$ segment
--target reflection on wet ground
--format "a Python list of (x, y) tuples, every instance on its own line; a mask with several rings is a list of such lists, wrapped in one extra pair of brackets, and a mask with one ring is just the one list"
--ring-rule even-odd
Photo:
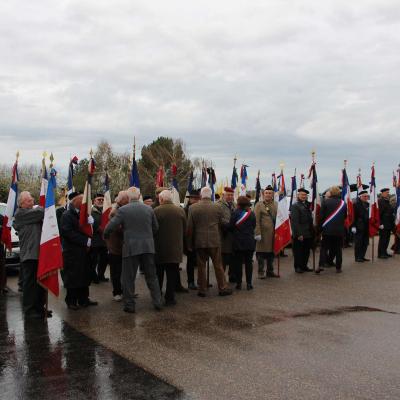
[(0, 397), (6, 399), (172, 399), (182, 399), (187, 398), (178, 389), (164, 382), (74, 329), (56, 316), (47, 321), (33, 320), (24, 320), (21, 313), (20, 296), (11, 293), (6, 297), (0, 297)]

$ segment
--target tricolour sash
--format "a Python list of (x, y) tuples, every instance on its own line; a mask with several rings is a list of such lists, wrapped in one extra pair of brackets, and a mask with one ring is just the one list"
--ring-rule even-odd
[(237, 227), (239, 226), (247, 220), (251, 214), (252, 211), (250, 210), (246, 211), (242, 211), (242, 213), (240, 217), (236, 222), (235, 224)]
[(342, 200), (341, 200), (338, 206), (327, 218), (322, 225), (322, 227), (324, 227), (337, 217), (342, 210), (346, 205), (346, 203)]

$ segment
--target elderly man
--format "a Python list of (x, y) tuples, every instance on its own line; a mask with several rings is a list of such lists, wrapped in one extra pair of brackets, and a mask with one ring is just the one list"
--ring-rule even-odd
[(342, 252), (343, 240), (345, 232), (344, 225), (347, 214), (345, 202), (341, 200), (341, 192), (339, 187), (334, 186), (329, 189), (330, 194), (330, 198), (325, 198), (321, 205), (320, 220), (320, 230), (322, 233), (322, 237), (320, 255), (319, 266), (315, 272), (320, 274), (327, 261), (328, 253), (331, 260), (335, 259), (337, 273), (342, 273)]
[[(40, 207), (34, 207), (34, 199), (28, 191), (22, 191), (19, 197), (18, 204), (13, 224), (14, 228), (18, 233), (20, 246), (20, 254), (21, 268), (23, 271), (23, 309), (26, 317), (41, 318), (45, 316), (45, 291), (37, 282), (37, 273), (42, 223), (44, 216), (44, 210)], [(48, 316), (51, 316), (51, 312), (48, 312)]]
[(65, 299), (68, 308), (72, 310), (77, 310), (81, 307), (93, 306), (99, 304), (89, 299), (89, 288), (91, 281), (90, 253), (91, 239), (80, 230), (79, 219), (80, 209), (84, 195), (74, 192), (68, 196), (70, 203), (67, 211), (62, 214), (61, 221), (61, 232), (63, 252), (64, 267), (62, 277), (67, 293)]
[[(6, 286), (7, 280), (6, 268), (5, 264), (6, 256), (4, 243), (0, 241), (0, 294), (4, 294), (8, 292), (8, 290)], [(0, 214), (0, 239), (1, 237), (2, 230), (3, 224), (3, 215)]]
[(292, 205), (290, 221), (291, 221), (293, 245), (294, 267), (296, 273), (308, 272), (312, 270), (307, 265), (313, 242), (313, 222), (311, 210), (307, 202), (307, 197), (309, 193), (306, 189), (302, 188), (298, 189), (297, 201)]
[(232, 215), (235, 210), (234, 197), (234, 190), (229, 187), (225, 187), (223, 192), (222, 197), (217, 203), (221, 208), (223, 215), (223, 224), (221, 228), (221, 245), (222, 261), (224, 272), (229, 265), (228, 275), (230, 282), (236, 282), (235, 273), (235, 269), (233, 265), (232, 255), (233, 251), (232, 246), (233, 240), (233, 236), (232, 232), (229, 228), (229, 223)]
[(160, 289), (156, 274), (154, 259), (155, 248), (154, 243), (154, 236), (158, 229), (158, 223), (152, 208), (145, 205), (139, 201), (140, 197), (140, 189), (136, 188), (130, 188), (128, 193), (130, 197), (130, 203), (118, 209), (115, 215), (110, 221), (106, 227), (104, 232), (104, 236), (107, 240), (113, 232), (121, 227), (123, 232), (124, 238), (122, 253), (122, 269), (121, 280), (123, 293), (124, 311), (130, 313), (135, 313), (135, 280), (138, 268), (140, 264), (144, 272), (146, 283), (150, 291), (154, 308), (157, 310), (162, 310)]
[(206, 264), (210, 256), (212, 260), (218, 285), (220, 296), (232, 295), (232, 291), (227, 285), (223, 268), (221, 264), (221, 244), (220, 231), (221, 227), (224, 222), (221, 207), (211, 201), (212, 194), (211, 189), (204, 186), (201, 190), (201, 199), (197, 204), (193, 204), (189, 209), (188, 222), (188, 250), (196, 249), (198, 270), (199, 297), (206, 297), (207, 282), (206, 277)]
[[(258, 263), (258, 277), (261, 279), (265, 279), (265, 277), (279, 277), (274, 272), (273, 262), (274, 258), (273, 246), (274, 238), (275, 223), (277, 212), (277, 204), (274, 200), (274, 191), (271, 185), (270, 185), (265, 188), (263, 195), (263, 201), (256, 204), (254, 210), (256, 221), (255, 238), (257, 242), (256, 245), (256, 255)], [(267, 263), (267, 271), (265, 276), (264, 274), (264, 263), (265, 259)]]
[(92, 212), (91, 214), (94, 220), (93, 227), (93, 235), (90, 253), (92, 278), (94, 283), (106, 282), (110, 279), (105, 278), (105, 273), (108, 263), (108, 254), (106, 245), (104, 240), (102, 236), (101, 225), (102, 214), (104, 198), (104, 195), (100, 193), (97, 193), (93, 201)]
[(371, 261), (365, 257), (369, 243), (369, 196), (367, 190), (363, 190), (359, 192), (358, 197), (354, 204), (354, 220), (352, 229), (351, 229), (354, 235), (354, 245), (355, 261), (360, 262)]
[(172, 199), (172, 194), (170, 190), (163, 190), (159, 196), (160, 206), (154, 209), (155, 214), (159, 225), (159, 229), (155, 235), (156, 262), (158, 279), (161, 291), (162, 290), (164, 273), (165, 271), (167, 277), (165, 297), (165, 303), (167, 306), (176, 304), (175, 296), (175, 292), (177, 285), (177, 278), (179, 274), (179, 265), (182, 261), (184, 241), (184, 237), (186, 233), (186, 216), (183, 209), (173, 204)]
[(394, 227), (395, 218), (394, 214), (394, 210), (390, 203), (390, 192), (389, 188), (382, 188), (381, 191), (381, 195), (378, 201), (379, 212), (380, 216), (379, 238), (378, 247), (378, 258), (385, 259), (392, 257), (387, 251), (389, 245), (391, 233)]

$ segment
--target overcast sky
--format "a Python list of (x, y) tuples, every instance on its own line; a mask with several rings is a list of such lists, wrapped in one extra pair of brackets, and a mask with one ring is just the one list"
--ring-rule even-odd
[(268, 1), (174, 1), (93, 0), (55, 1), (10, 0), (0, 2), (0, 162), (12, 163), (17, 149), (21, 151), (21, 162), (40, 162), (42, 150), (53, 151), (59, 168), (65, 169), (70, 155), (87, 156), (88, 150), (102, 139), (108, 139), (118, 151), (130, 150), (135, 134), (140, 147), (162, 134), (183, 139), (191, 156), (213, 159), (218, 179), (230, 176), (234, 154), (249, 166), (249, 186), (254, 186), (256, 171), (261, 170), (262, 185), (269, 183), (271, 174), (283, 161), (288, 178), (296, 166), (298, 172), (306, 172), (310, 163), (312, 149), (316, 149), (321, 185), (338, 184), (344, 159), (349, 159), (348, 174), (354, 182), (358, 168), (362, 168), (364, 181), (368, 183), (371, 162), (376, 161), (378, 187), (391, 184), (391, 174), (400, 161), (400, 4), (398, 0)]

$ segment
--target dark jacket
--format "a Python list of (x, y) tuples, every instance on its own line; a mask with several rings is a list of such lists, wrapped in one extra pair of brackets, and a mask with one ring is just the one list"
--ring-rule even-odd
[(80, 288), (89, 286), (90, 282), (89, 254), (87, 245), (88, 237), (79, 230), (79, 215), (75, 209), (71, 208), (64, 212), (61, 218), (61, 226), (64, 268), (62, 274), (65, 288)]
[(41, 237), (42, 224), (44, 216), (44, 209), (41, 207), (36, 207), (31, 209), (21, 208), (17, 208), (14, 218), (13, 227), (18, 233), (20, 248), (20, 258), (21, 262), (29, 260), (38, 260), (39, 256), (40, 241)]
[(102, 209), (100, 209), (93, 205), (92, 210), (92, 214), (91, 214), (94, 220), (93, 226), (93, 230), (92, 247), (105, 247), (106, 245), (103, 239), (103, 235), (101, 230), (100, 230), (102, 215)]
[(155, 248), (156, 252), (155, 259), (157, 264), (167, 264), (171, 263), (178, 264), (182, 262), (183, 251), (184, 247), (184, 237), (186, 233), (186, 218), (185, 211), (181, 208), (171, 203), (165, 203), (154, 209), (154, 212), (158, 222), (159, 228), (155, 236)]
[(298, 201), (293, 203), (291, 209), (290, 219), (292, 231), (292, 237), (297, 239), (299, 236), (303, 236), (305, 238), (313, 238), (313, 220), (311, 211), (308, 203)]
[(369, 203), (361, 201), (359, 198), (355, 201), (353, 208), (354, 210), (354, 218), (353, 227), (355, 227), (357, 231), (357, 233), (363, 233), (368, 234), (369, 232)]
[(251, 212), (248, 218), (242, 223), (238, 224), (239, 219), (243, 216), (244, 212), (242, 209), (236, 209), (233, 213), (230, 220), (230, 229), (232, 233), (233, 240), (232, 243), (233, 251), (254, 251), (256, 244), (254, 237), (255, 236), (256, 218), (254, 212)]
[(347, 215), (346, 208), (344, 206), (337, 216), (326, 225), (324, 227), (323, 225), (326, 220), (338, 207), (341, 201), (340, 197), (331, 197), (323, 201), (321, 207), (321, 227), (323, 235), (332, 236), (343, 237), (345, 232), (344, 223)]
[(394, 223), (395, 219), (394, 210), (391, 205), (389, 199), (385, 199), (381, 198), (378, 201), (379, 212), (380, 216), (380, 221), (381, 225), (383, 225), (385, 230), (392, 230), (394, 227)]

